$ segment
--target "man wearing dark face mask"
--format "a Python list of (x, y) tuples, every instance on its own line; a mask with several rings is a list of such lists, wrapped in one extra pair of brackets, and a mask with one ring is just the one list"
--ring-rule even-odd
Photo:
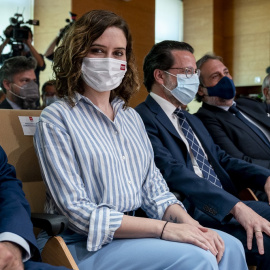
[(239, 98), (234, 102), (235, 92), (235, 87), (228, 69), (223, 63), (222, 59), (217, 56), (207, 54), (197, 61), (197, 66), (201, 69), (200, 80), (201, 84), (196, 97), (198, 101), (203, 101), (203, 105), (196, 114), (202, 121), (217, 144), (229, 154), (234, 157), (244, 160), (248, 162), (262, 166), (266, 168), (270, 168), (270, 118), (266, 104), (260, 102), (252, 99), (244, 98)]
[[(184, 42), (170, 41), (163, 41), (154, 45), (154, 46), (145, 58), (143, 67), (144, 73), (144, 83), (149, 94), (145, 101), (135, 108), (142, 118), (154, 150), (155, 162), (171, 190), (178, 192), (182, 195), (182, 201), (193, 218), (206, 226), (220, 229), (233, 235), (241, 241), (245, 249), (248, 264), (257, 265), (257, 269), (269, 269), (270, 261), (270, 209), (268, 203), (256, 201), (241, 201), (238, 196), (239, 190), (252, 184), (259, 186), (266, 191), (270, 201), (270, 170), (254, 165), (230, 156), (216, 145), (200, 120), (195, 116), (181, 109), (181, 104), (187, 104), (194, 98), (199, 84), (198, 77), (200, 72), (197, 68), (192, 46)], [(225, 86), (232, 81), (224, 81)]]
[(0, 80), (1, 86), (6, 95), (6, 99), (0, 104), (0, 109), (37, 109), (37, 102), (39, 99), (39, 93), (38, 86), (36, 82), (36, 77), (35, 73), (36, 63), (35, 59), (31, 57), (27, 58), (24, 56), (18, 56), (6, 60), (0, 70)]

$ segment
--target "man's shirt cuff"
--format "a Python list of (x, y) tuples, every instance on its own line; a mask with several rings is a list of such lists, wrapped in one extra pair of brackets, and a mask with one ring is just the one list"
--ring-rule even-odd
[(5, 233), (0, 233), (0, 242), (6, 241), (15, 243), (21, 247), (22, 249), (22, 261), (25, 262), (31, 258), (30, 246), (29, 245), (25, 239), (24, 239), (20, 236), (16, 234), (9, 232), (3, 232)]

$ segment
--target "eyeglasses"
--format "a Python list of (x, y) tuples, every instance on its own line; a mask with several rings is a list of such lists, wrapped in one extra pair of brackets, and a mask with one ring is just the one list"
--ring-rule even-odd
[(198, 75), (199, 78), (200, 74), (200, 69), (197, 69), (193, 70), (195, 69), (191, 67), (187, 67), (185, 68), (168, 68), (171, 69), (176, 69), (180, 71), (179, 74), (185, 74), (187, 78), (191, 78), (194, 74), (194, 73)]

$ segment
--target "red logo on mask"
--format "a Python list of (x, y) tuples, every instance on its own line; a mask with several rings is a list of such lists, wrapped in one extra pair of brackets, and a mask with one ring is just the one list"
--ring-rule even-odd
[(120, 65), (120, 70), (125, 70), (125, 65), (123, 64)]
[(29, 119), (32, 123), (33, 122), (33, 118), (30, 116), (29, 115)]

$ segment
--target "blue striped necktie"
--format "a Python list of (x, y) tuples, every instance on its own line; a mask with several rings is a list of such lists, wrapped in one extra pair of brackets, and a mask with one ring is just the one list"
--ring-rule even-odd
[(192, 129), (188, 123), (184, 114), (182, 110), (178, 108), (174, 111), (174, 113), (178, 118), (181, 128), (189, 144), (193, 154), (199, 167), (203, 174), (204, 178), (211, 182), (212, 184), (222, 189), (222, 185), (212, 167), (209, 163), (203, 151), (194, 134)]
[(270, 147), (270, 143), (266, 136), (265, 135), (257, 126), (252, 123), (237, 109), (235, 105), (233, 105), (229, 108), (229, 112), (233, 113), (238, 118), (249, 127), (252, 131), (256, 133), (259, 138), (269, 147)]

